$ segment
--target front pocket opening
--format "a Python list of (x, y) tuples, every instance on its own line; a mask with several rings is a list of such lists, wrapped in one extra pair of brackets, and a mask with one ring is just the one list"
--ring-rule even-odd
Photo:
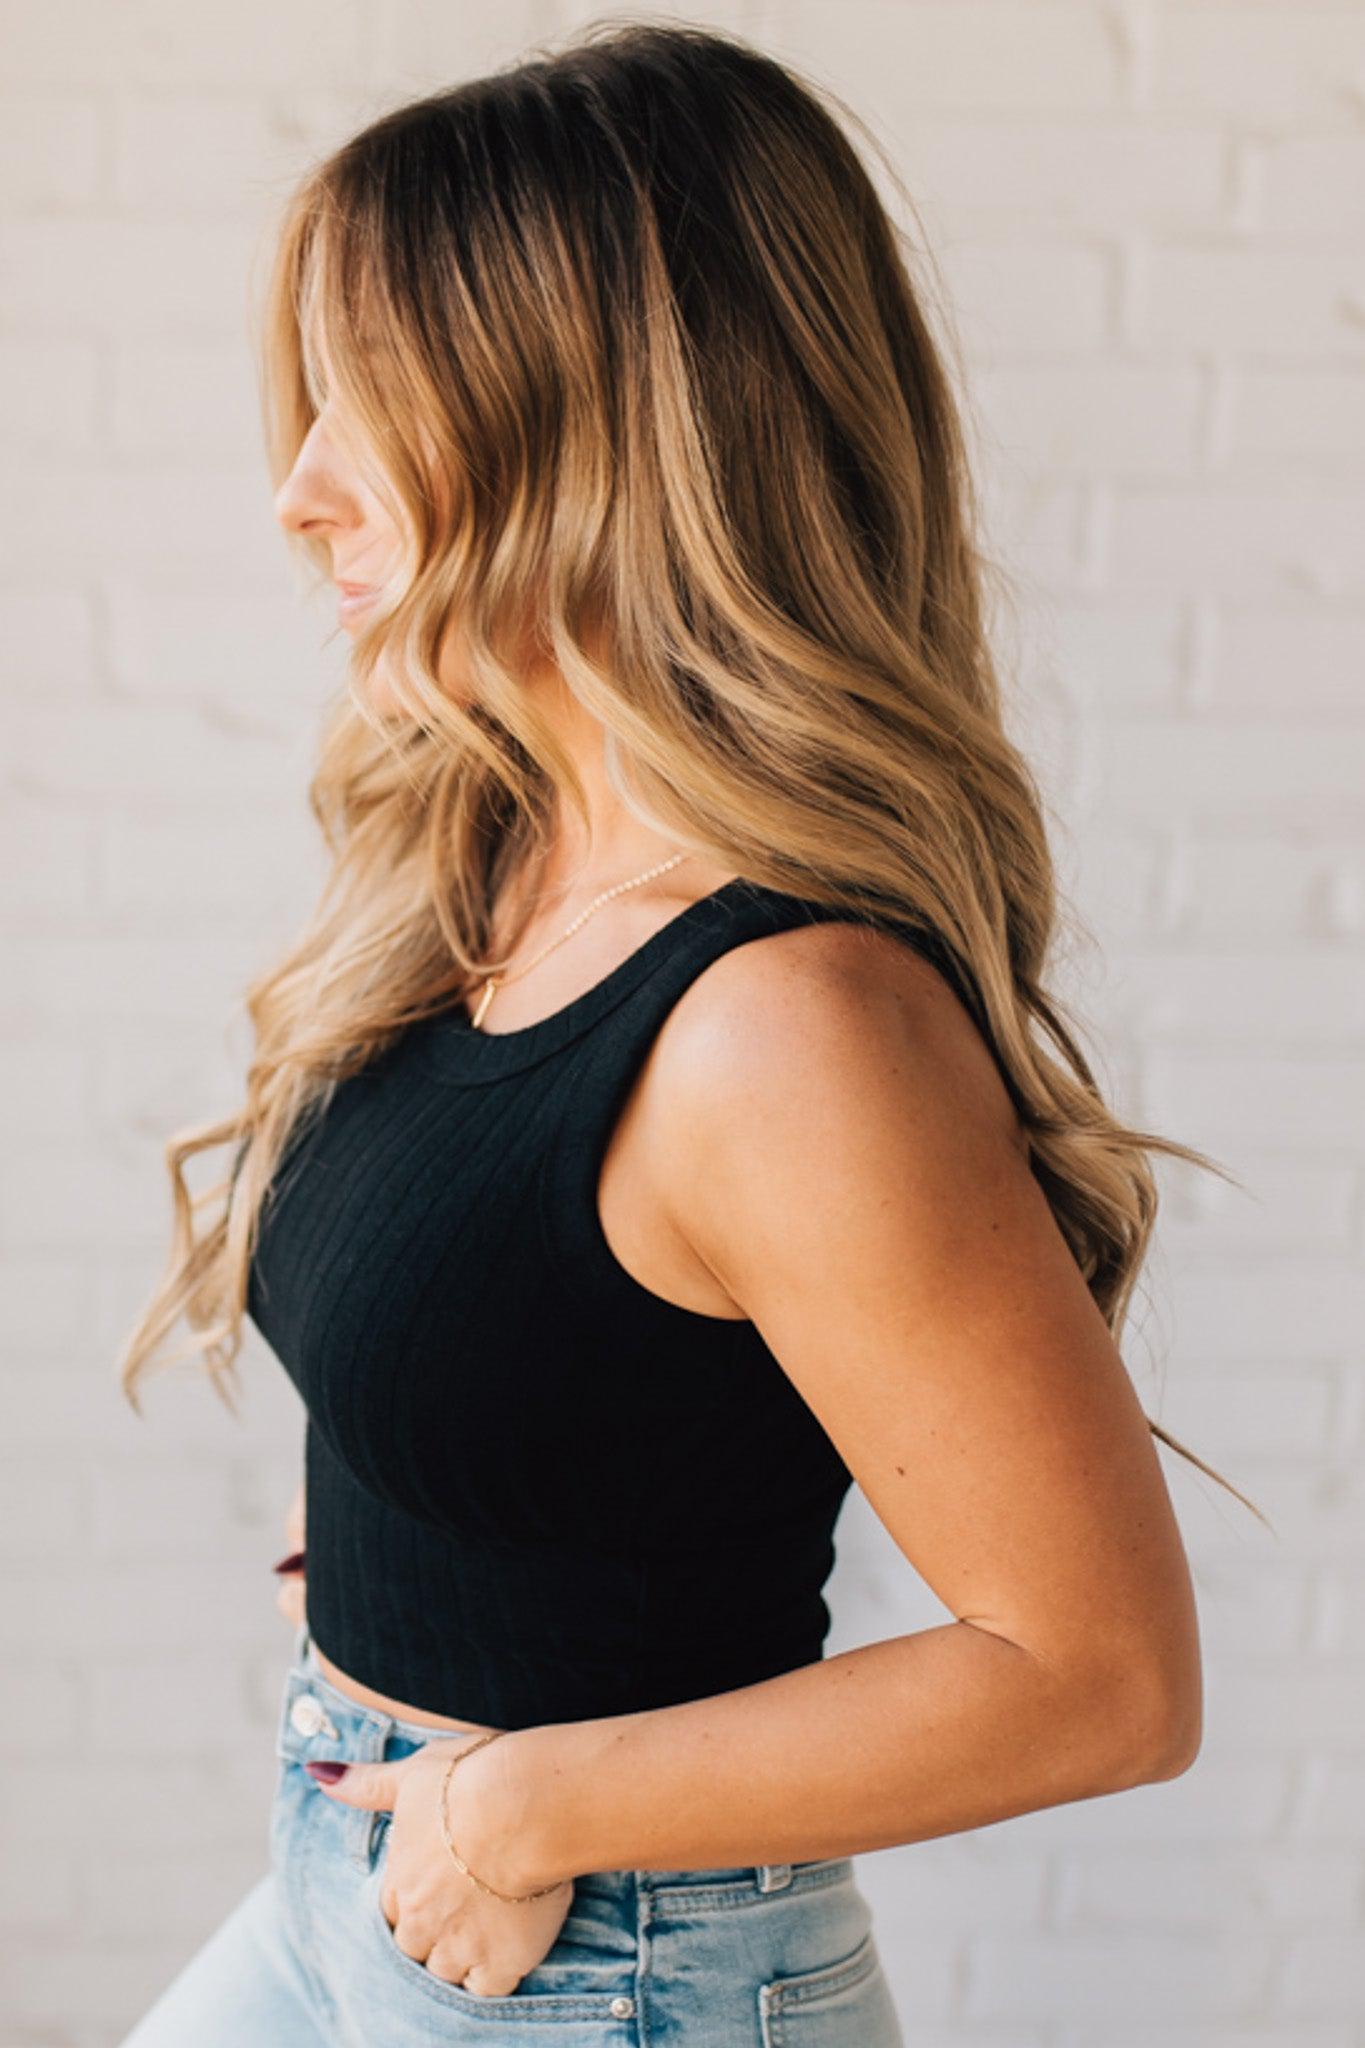
[(611, 1987), (558, 1991), (524, 1990), (526, 1979), (544, 1966), (537, 1963), (512, 1993), (489, 1995), (474, 1992), (429, 1970), (426, 1965), (399, 1948), (385, 1916), (380, 1897), (384, 1864), (376, 1861), (365, 1882), (365, 1914), (392, 1965), (405, 1979), (430, 1997), (496, 2018), (525, 2021), (530, 2007), (538, 2018), (588, 2021), (605, 2029), (628, 2015), (621, 2008), (628, 2001), (634, 2011), (633, 1967), (626, 1961), (620, 1982)]

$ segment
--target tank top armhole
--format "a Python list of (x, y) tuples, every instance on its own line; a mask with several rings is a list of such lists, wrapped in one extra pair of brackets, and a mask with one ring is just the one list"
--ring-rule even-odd
[[(541, 1251), (572, 1301), (594, 1308), (605, 1320), (617, 1313), (653, 1315), (670, 1335), (729, 1327), (752, 1331), (752, 1320), (693, 1309), (658, 1294), (624, 1267), (606, 1238), (598, 1207), (598, 1186), (607, 1149), (631, 1088), (671, 1009), (701, 972), (732, 948), (808, 923), (833, 921), (887, 930), (925, 957), (946, 979), (981, 1027), (975, 993), (958, 969), (951, 950), (929, 928), (878, 912), (860, 918), (843, 908), (800, 899), (781, 899), (769, 891), (771, 901), (746, 906), (737, 926), (709, 936), (699, 958), (669, 962), (669, 971), (653, 978), (594, 1032), (583, 1039), (561, 1077), (562, 1105), (549, 1121), (535, 1182), (535, 1211)], [(772, 915), (771, 899), (780, 903), (779, 915)]]
[(730, 900), (718, 922), (708, 922), (687, 947), (679, 947), (582, 1042), (560, 1079), (563, 1103), (549, 1126), (536, 1177), (535, 1206), (540, 1248), (570, 1300), (608, 1320), (618, 1313), (652, 1321), (666, 1341), (695, 1335), (753, 1332), (752, 1320), (692, 1309), (658, 1294), (624, 1267), (605, 1236), (596, 1197), (606, 1151), (630, 1092), (670, 1011), (704, 969), (734, 947), (806, 920), (810, 906), (747, 882)]
[(536, 1176), (535, 1207), (540, 1249), (570, 1299), (602, 1315), (604, 1331), (609, 1333), (611, 1317), (618, 1314), (653, 1315), (674, 1333), (752, 1329), (749, 1318), (718, 1315), (685, 1306), (655, 1292), (624, 1266), (607, 1240), (598, 1208), (597, 1192), (606, 1152), (627, 1097), (653, 1041), (652, 1035), (633, 1059), (613, 1076), (613, 1085), (597, 1116), (575, 1118), (572, 1081), (566, 1076), (567, 1107), (551, 1124)]

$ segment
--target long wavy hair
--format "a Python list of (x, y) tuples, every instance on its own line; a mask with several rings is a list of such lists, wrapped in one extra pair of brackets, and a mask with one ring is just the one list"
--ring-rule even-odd
[[(588, 817), (583, 790), (516, 672), (528, 634), (603, 728), (611, 784), (639, 818), (727, 872), (843, 908), (854, 922), (890, 911), (930, 930), (960, 968), (1030, 1144), (1032, 1169), (1110, 1331), (1119, 1338), (1158, 1207), (1148, 1153), (1162, 1152), (1235, 1179), (1192, 1147), (1122, 1123), (1107, 1106), (1046, 974), (1060, 907), (1039, 788), (1006, 732), (984, 616), (992, 565), (980, 546), (962, 423), (914, 269), (930, 261), (892, 221), (838, 117), (864, 131), (847, 106), (735, 36), (688, 25), (599, 21), (568, 44), (386, 111), (308, 172), (283, 205), (261, 318), (261, 398), (270, 469), (278, 490), (327, 404), (400, 534), (401, 568), (351, 645), (351, 688), (329, 712), (308, 799), (332, 863), (311, 922), (245, 996), (255, 1042), (240, 1110), (168, 1140), (174, 1232), (168, 1267), (118, 1360), (129, 1402), (154, 1352), (182, 1317), (219, 1392), (239, 1347), (257, 1226), (290, 1141), (389, 1040), (515, 956), (489, 957), (492, 909), (505, 882), (544, 855), (561, 801)], [(194, 1153), (232, 1144), (226, 1178), (192, 1199), (182, 1169)], [(470, 687), (457, 698), (438, 677), (456, 634)], [(329, 577), (325, 544), (304, 534), (290, 543)], [(1228, 1485), (1149, 1417), (1154, 1435)], [(366, 701), (375, 674), (388, 686), (387, 712)]]

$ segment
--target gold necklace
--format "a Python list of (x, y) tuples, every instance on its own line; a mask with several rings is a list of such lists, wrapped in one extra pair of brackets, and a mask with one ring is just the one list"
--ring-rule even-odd
[(473, 1029), (480, 1026), (496, 990), (507, 982), (521, 977), (573, 934), (597, 908), (612, 898), (670, 869), (690, 856), (684, 851), (630, 879), (601, 892), (562, 932), (520, 969), (484, 980), (476, 1008), (470, 1020)]

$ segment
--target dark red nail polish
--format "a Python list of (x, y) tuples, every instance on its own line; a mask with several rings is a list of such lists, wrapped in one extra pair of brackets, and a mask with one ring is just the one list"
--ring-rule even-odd
[(349, 1767), (346, 1763), (332, 1760), (307, 1761), (303, 1767), (317, 1780), (327, 1783), (333, 1783), (340, 1779)]
[(302, 1569), (306, 1554), (304, 1550), (298, 1550), (280, 1559), (271, 1567), (277, 1573), (283, 1573)]

